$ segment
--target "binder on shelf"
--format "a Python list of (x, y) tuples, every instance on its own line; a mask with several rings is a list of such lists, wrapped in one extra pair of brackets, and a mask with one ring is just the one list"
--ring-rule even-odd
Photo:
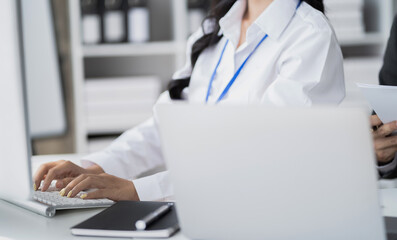
[(87, 79), (85, 82), (85, 98), (86, 102), (94, 103), (103, 102), (135, 101), (149, 101), (147, 100), (155, 101), (160, 94), (161, 86), (161, 81), (158, 77), (154, 76), (136, 76), (132, 77), (126, 77), (104, 78)]
[(138, 77), (105, 78), (89, 79), (85, 82), (85, 113), (87, 130), (89, 134), (120, 133), (143, 122), (152, 116), (152, 108), (156, 101), (160, 93), (161, 87), (161, 81), (158, 77), (152, 76), (142, 76)]
[(134, 126), (136, 126), (142, 123), (147, 120), (153, 115), (151, 111), (149, 112), (114, 115), (89, 116), (88, 116), (86, 120), (87, 130), (88, 134), (92, 135), (105, 134), (119, 134), (125, 131), (130, 129)]
[(98, 115), (126, 115), (129, 113), (133, 114), (140, 113), (147, 113), (151, 114), (153, 105), (155, 104), (155, 100), (148, 100), (144, 101), (121, 101), (105, 102), (91, 103), (87, 102), (86, 104), (87, 116)]
[(97, 44), (101, 42), (101, 18), (99, 6), (99, 1), (97, 0), (81, 0), (80, 2), (81, 10), (82, 18), (81, 16), (82, 24), (82, 42), (85, 44)]
[(188, 0), (188, 9), (201, 9), (205, 11), (206, 13), (209, 9), (210, 5), (210, 1), (208, 0)]
[(200, 27), (202, 22), (206, 16), (207, 13), (209, 8), (209, 1), (205, 0), (188, 0), (188, 20), (189, 34), (193, 33)]
[(164, 202), (146, 202), (124, 201), (120, 201), (100, 213), (81, 223), (71, 228), (72, 235), (87, 236), (110, 237), (126, 237), (149, 238), (164, 238), (169, 237), (177, 231), (179, 230), (179, 226), (175, 208), (175, 206), (171, 206), (171, 210), (163, 216), (152, 223), (144, 230), (137, 230), (134, 223), (142, 219), (160, 207), (170, 203)]
[(150, 39), (150, 12), (148, 6), (147, 0), (128, 0), (128, 19), (127, 23), (128, 27), (128, 38), (129, 42), (136, 43), (148, 42)]
[(103, 0), (103, 32), (104, 42), (109, 43), (115, 43), (126, 42), (127, 38), (127, 29), (125, 21), (125, 14), (126, 0)]
[(343, 11), (347, 9), (362, 9), (364, 5), (364, 1), (362, 0), (324, 0), (324, 5), (325, 5), (327, 10), (334, 11)]
[(363, 13), (364, 1), (362, 0), (325, 0), (324, 2), (327, 16), (330, 22), (333, 26), (336, 34), (339, 38), (353, 38), (359, 36), (363, 36), (365, 33), (365, 29)]

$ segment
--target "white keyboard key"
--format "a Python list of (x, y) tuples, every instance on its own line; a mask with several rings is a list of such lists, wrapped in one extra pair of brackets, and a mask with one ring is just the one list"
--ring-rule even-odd
[(35, 193), (34, 191), (33, 199), (48, 205), (53, 206), (56, 208), (73, 208), (96, 207), (100, 207), (109, 206), (114, 203), (113, 201), (106, 199), (102, 199), (84, 200), (79, 197), (84, 193), (79, 193), (76, 197), (72, 198), (69, 198), (60, 196), (58, 191), (45, 192), (37, 191)]

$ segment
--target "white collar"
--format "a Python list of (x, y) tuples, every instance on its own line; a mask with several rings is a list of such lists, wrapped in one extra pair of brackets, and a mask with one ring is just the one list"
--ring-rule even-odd
[[(299, 5), (299, 0), (274, 0), (268, 7), (255, 21), (247, 30), (247, 42), (249, 43), (253, 35), (257, 35), (259, 31), (269, 35), (270, 38), (277, 40), (288, 26), (296, 11), (296, 7)], [(241, 28), (241, 23), (246, 7), (246, 0), (237, 0), (225, 16), (221, 18), (219, 22), (220, 26), (220, 34), (222, 34), (233, 43), (234, 46), (237, 46), (239, 40)]]

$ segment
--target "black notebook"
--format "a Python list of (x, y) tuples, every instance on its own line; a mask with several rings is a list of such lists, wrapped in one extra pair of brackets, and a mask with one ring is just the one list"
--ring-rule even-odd
[(154, 238), (158, 237), (161, 238), (169, 237), (179, 229), (175, 206), (173, 205), (170, 211), (147, 227), (146, 230), (137, 230), (135, 226), (136, 221), (143, 218), (163, 205), (167, 205), (167, 202), (146, 202), (124, 201), (120, 201), (96, 215), (81, 223), (71, 228), (72, 235), (109, 237), (138, 237), (143, 238), (147, 237)]

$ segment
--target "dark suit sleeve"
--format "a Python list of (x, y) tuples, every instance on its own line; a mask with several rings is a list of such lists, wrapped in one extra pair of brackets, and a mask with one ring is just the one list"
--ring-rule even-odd
[(379, 83), (382, 85), (388, 85), (397, 86), (397, 15), (394, 19), (394, 20), (387, 47), (384, 58), (384, 63), (379, 75)]
[[(384, 59), (384, 63), (379, 75), (379, 83), (382, 85), (386, 85), (397, 86), (397, 16), (395, 16), (393, 23), (385, 54)], [(397, 167), (395, 169), (388, 173), (382, 176), (382, 178), (392, 179), (393, 178), (397, 178)]]

